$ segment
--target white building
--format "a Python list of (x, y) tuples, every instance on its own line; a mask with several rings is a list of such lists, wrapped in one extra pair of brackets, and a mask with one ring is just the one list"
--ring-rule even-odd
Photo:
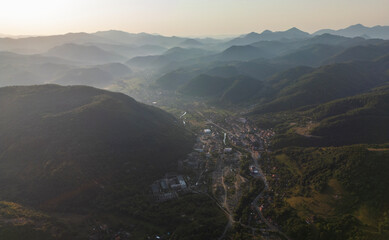
[(232, 148), (225, 148), (224, 151), (224, 153), (231, 153), (232, 152)]

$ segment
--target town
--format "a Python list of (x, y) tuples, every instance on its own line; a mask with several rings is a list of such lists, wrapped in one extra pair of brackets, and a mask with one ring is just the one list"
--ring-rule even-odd
[[(272, 189), (267, 180), (269, 178), (274, 178), (271, 169), (262, 169), (258, 162), (264, 153), (270, 152), (271, 140), (276, 133), (271, 129), (262, 129), (255, 127), (253, 123), (243, 117), (230, 117), (215, 121), (204, 116), (205, 128), (198, 130), (196, 134), (196, 142), (191, 153), (184, 159), (178, 162), (178, 173), (167, 173), (165, 177), (156, 181), (150, 186), (153, 199), (158, 202), (177, 198), (181, 195), (190, 193), (205, 194), (215, 201), (228, 217), (228, 223), (223, 234), (219, 239), (224, 239), (230, 228), (237, 224), (251, 230), (254, 236), (261, 236), (270, 239), (290, 239), (282, 233), (278, 225), (270, 218), (266, 218), (262, 212), (272, 203), (274, 196)], [(263, 182), (264, 187), (259, 190), (246, 206), (242, 206), (241, 202), (250, 186), (250, 179), (257, 179)], [(249, 214), (238, 219), (236, 211), (243, 207), (249, 209)], [(181, 116), (185, 126), (187, 118), (183, 118), (188, 112), (184, 112)]]

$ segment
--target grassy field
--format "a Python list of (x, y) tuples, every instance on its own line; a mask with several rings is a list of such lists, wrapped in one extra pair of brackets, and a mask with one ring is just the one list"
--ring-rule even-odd
[(280, 154), (275, 157), (278, 162), (285, 165), (291, 173), (292, 173), (297, 176), (301, 176), (302, 175), (300, 167), (293, 161), (291, 161), (289, 157), (285, 154)]
[(342, 197), (344, 191), (337, 179), (332, 178), (328, 181), (328, 185), (324, 191), (322, 192), (315, 191), (314, 189), (311, 189), (312, 192), (311, 197), (295, 196), (291, 197), (286, 200), (290, 205), (298, 211), (298, 215), (303, 218), (307, 218), (314, 215), (319, 217), (326, 218), (332, 217), (336, 215), (335, 208), (337, 203)]

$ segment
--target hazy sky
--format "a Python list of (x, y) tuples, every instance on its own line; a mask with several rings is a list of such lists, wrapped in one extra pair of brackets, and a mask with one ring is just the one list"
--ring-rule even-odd
[(381, 25), (389, 25), (389, 0), (0, 0), (0, 33), (18, 35), (40, 35), (59, 34), (69, 32), (93, 32), (101, 30), (117, 29), (132, 32), (141, 32), (158, 33), (166, 35), (180, 35), (184, 36), (205, 35), (239, 34), (253, 31), (260, 32), (266, 29), (275, 30), (284, 30), (295, 26), (303, 30), (310, 32), (323, 28), (330, 28), (339, 29), (353, 24), (360, 23), (368, 26)]

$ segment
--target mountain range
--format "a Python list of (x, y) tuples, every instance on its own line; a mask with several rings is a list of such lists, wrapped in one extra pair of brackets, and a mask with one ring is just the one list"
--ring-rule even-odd
[(310, 37), (310, 33), (304, 32), (294, 27), (288, 30), (284, 31), (273, 32), (269, 30), (266, 30), (259, 34), (254, 32), (241, 36), (232, 40), (231, 40), (225, 44), (230, 45), (248, 45), (256, 42), (263, 41), (274, 41), (299, 39), (299, 40), (303, 39), (308, 38)]
[(53, 48), (46, 52), (45, 55), (50, 56), (57, 57), (68, 60), (76, 62), (80, 62), (86, 64), (97, 64), (115, 62), (124, 62), (126, 58), (120, 55), (103, 50), (95, 46), (88, 46), (69, 43), (69, 44), (60, 45)]
[(336, 30), (326, 29), (320, 30), (312, 34), (315, 35), (321, 35), (325, 33), (326, 33), (348, 37), (357, 37), (372, 38), (389, 39), (389, 26), (381, 26), (367, 27), (361, 24), (356, 24), (343, 29)]
[[(256, 229), (260, 226), (253, 216), (257, 216), (254, 205), (262, 206), (261, 214), (272, 220), (278, 230), (295, 239), (387, 239), (389, 208), (384, 190), (387, 186), (389, 113), (389, 45), (387, 27), (378, 26), (370, 28), (358, 24), (341, 30), (321, 30), (311, 35), (294, 27), (286, 31), (272, 31), (254, 32), (230, 39), (194, 38), (141, 33), (135, 34), (113, 30), (94, 33), (71, 33), (63, 35), (17, 38), (0, 38), (0, 202), (0, 239), (20, 239), (30, 235), (32, 239), (84, 239), (108, 225), (116, 229), (119, 235), (130, 229), (132, 238), (217, 239), (224, 233), (232, 239), (252, 239)], [(179, 195), (174, 201), (155, 202), (150, 189), (152, 183), (178, 170), (191, 185), (191, 190)], [(207, 152), (189, 154), (206, 127), (212, 131), (200, 145), (207, 145), (209, 139), (216, 139)], [(250, 173), (250, 165), (259, 163), (266, 181)], [(194, 155), (199, 162), (194, 168), (184, 167), (181, 160), (189, 161)], [(227, 145), (240, 154), (223, 154)], [(227, 159), (232, 156), (241, 158), (227, 167)], [(225, 142), (221, 143), (219, 127), (226, 133)], [(229, 214), (236, 224), (228, 223), (224, 213)], [(254, 162), (248, 152), (261, 155)], [(106, 91), (112, 89), (123, 93)]]

